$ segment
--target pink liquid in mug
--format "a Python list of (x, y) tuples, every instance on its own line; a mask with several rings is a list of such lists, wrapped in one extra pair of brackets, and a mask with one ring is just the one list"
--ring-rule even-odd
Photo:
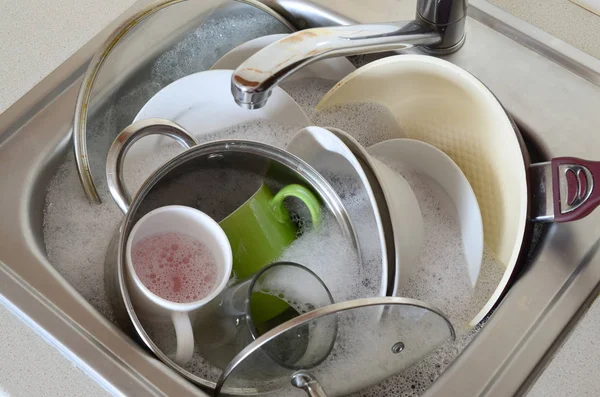
[(213, 255), (203, 243), (191, 236), (176, 232), (163, 232), (146, 237), (133, 244), (131, 255), (134, 270), (141, 281), (151, 292), (166, 300), (179, 303), (187, 303), (202, 299), (210, 294), (213, 290), (217, 281), (217, 267)]

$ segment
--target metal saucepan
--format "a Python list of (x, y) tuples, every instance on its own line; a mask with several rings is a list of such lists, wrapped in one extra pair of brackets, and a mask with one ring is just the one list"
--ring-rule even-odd
[(316, 106), (319, 111), (339, 105), (356, 102), (376, 102), (385, 106), (390, 110), (401, 129), (396, 137), (406, 137), (427, 142), (441, 149), (455, 161), (467, 177), (475, 192), (483, 217), (485, 242), (506, 269), (497, 288), (487, 303), (469, 324), (475, 326), (493, 309), (516, 276), (517, 265), (526, 255), (533, 222), (564, 222), (577, 220), (589, 214), (600, 202), (600, 192), (595, 186), (595, 176), (600, 178), (600, 163), (570, 157), (556, 158), (548, 162), (531, 164), (526, 146), (518, 128), (497, 99), (479, 80), (461, 68), (441, 59), (420, 55), (400, 55), (381, 59), (361, 67), (338, 83)]
[[(154, 342), (135, 313), (128, 293), (124, 273), (125, 248), (130, 231), (137, 220), (153, 209), (167, 205), (176, 204), (197, 207), (206, 212), (198, 201), (210, 200), (211, 188), (204, 183), (216, 175), (230, 179), (228, 192), (231, 197), (219, 202), (217, 213), (207, 213), (215, 219), (221, 219), (244, 202), (264, 182), (278, 184), (299, 183), (311, 189), (335, 219), (352, 246), (359, 252), (355, 232), (345, 208), (334, 190), (318, 172), (297, 157), (280, 149), (256, 142), (239, 140), (218, 141), (197, 145), (193, 137), (175, 123), (161, 119), (148, 119), (136, 122), (122, 131), (111, 146), (107, 160), (107, 176), (110, 192), (125, 216), (113, 238), (108, 249), (105, 266), (106, 287), (118, 321), (122, 327), (146, 346), (161, 360), (183, 376), (198, 385), (212, 389), (216, 383), (192, 373), (173, 362)], [(123, 182), (123, 163), (128, 149), (139, 139), (150, 134), (159, 134), (169, 136), (188, 149), (159, 168), (146, 180), (132, 200)], [(252, 394), (259, 391), (246, 389), (233, 394)], [(241, 179), (243, 183), (237, 183), (236, 177)]]

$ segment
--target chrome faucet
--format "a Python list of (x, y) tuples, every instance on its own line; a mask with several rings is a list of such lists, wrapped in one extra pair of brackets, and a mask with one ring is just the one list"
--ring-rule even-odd
[(461, 47), (465, 38), (465, 23), (467, 11), (467, 0), (417, 0), (416, 20), (399, 22), (314, 28), (299, 31), (267, 46), (249, 58), (236, 69), (232, 76), (231, 90), (237, 104), (247, 109), (258, 109), (265, 105), (273, 88), (295, 72), (309, 64), (327, 58), (390, 51), (418, 46), (428, 53), (435, 55), (452, 53)]

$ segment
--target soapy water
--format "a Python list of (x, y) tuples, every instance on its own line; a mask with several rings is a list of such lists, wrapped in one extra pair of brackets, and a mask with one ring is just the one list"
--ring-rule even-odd
[[(415, 273), (401, 282), (401, 296), (419, 298), (440, 308), (449, 316), (457, 330), (463, 330), (455, 342), (446, 343), (424, 359), (397, 375), (355, 395), (366, 396), (416, 396), (426, 389), (442, 372), (475, 335), (478, 328), (468, 331), (463, 326), (472, 316), (473, 312), (484, 303), (489, 292), (495, 288), (500, 270), (492, 254), (486, 250), (477, 287), (472, 291), (466, 272), (456, 272), (467, 265), (461, 261), (462, 245), (456, 220), (451, 208), (438, 206), (434, 197), (430, 197), (426, 186), (419, 187), (410, 174), (406, 173), (406, 178), (419, 199), (424, 217), (426, 247), (435, 247), (435, 254), (426, 249)], [(121, 213), (108, 195), (104, 178), (98, 178), (103, 204), (91, 206), (82, 192), (72, 155), (69, 155), (57, 171), (48, 188), (44, 217), (44, 239), (49, 258), (56, 268), (93, 306), (110, 319), (114, 320), (104, 288), (104, 257), (109, 240), (122, 217)], [(338, 236), (325, 225), (322, 229), (306, 231), (281, 257), (305, 264), (322, 277), (337, 301), (368, 295), (379, 295), (380, 280), (367, 280), (364, 276), (364, 268), (379, 269), (382, 264), (363, 259), (362, 269), (345, 249), (329, 250), (323, 243), (326, 237), (335, 241)], [(334, 82), (318, 79), (308, 79), (281, 85), (303, 108), (316, 125), (337, 127), (350, 133), (361, 143), (366, 146), (388, 139), (404, 136), (388, 109), (375, 103), (357, 103), (316, 113), (313, 107)], [(200, 137), (202, 142), (214, 139), (234, 138), (253, 139), (284, 148), (295, 132), (304, 126), (278, 125), (267, 120), (256, 123), (236, 126), (229, 129)], [(158, 155), (149, 156), (144, 164), (134, 164), (125, 170), (125, 179), (133, 192), (153, 169), (184, 149), (166, 142)], [(207, 364), (197, 354), (185, 368), (197, 375), (215, 381), (220, 371)], [(368, 208), (358, 195), (352, 196), (352, 186), (348, 183), (349, 201), (341, 194), (349, 212), (359, 214)], [(309, 242), (323, 246), (323, 252), (317, 254), (318, 250), (303, 252), (302, 245), (310, 246)], [(338, 277), (327, 269), (346, 269), (348, 274)], [(431, 244), (437, 234), (438, 239), (449, 239), (445, 245)], [(444, 227), (436, 228), (432, 222), (439, 218), (445, 220)], [(355, 269), (353, 274), (361, 274), (357, 280), (353, 280), (348, 269)], [(355, 226), (361, 227), (370, 221), (358, 222), (353, 219)], [(336, 184), (330, 176), (329, 181), (336, 187), (345, 183)], [(103, 164), (95, 169), (102, 172)], [(365, 214), (354, 217), (366, 219)]]
[(334, 218), (329, 214), (319, 228), (304, 231), (303, 235), (296, 240), (283, 252), (278, 261), (291, 262), (302, 264), (314, 272), (328, 288), (335, 302), (340, 302), (348, 300), (379, 295), (379, 286), (381, 282), (381, 263), (362, 263), (349, 239), (343, 235)]
[(394, 171), (403, 176), (410, 186), (417, 199), (423, 216), (424, 232), (424, 244), (419, 260), (414, 269), (409, 269), (406, 277), (400, 281), (398, 295), (421, 300), (429, 303), (440, 309), (447, 315), (459, 334), (469, 331), (468, 324), (492, 295), (504, 272), (504, 267), (496, 261), (490, 249), (485, 247), (480, 276), (474, 289), (471, 285), (468, 274), (468, 266), (465, 259), (459, 219), (454, 203), (437, 182), (403, 165), (400, 159), (381, 158), (380, 160)]
[[(199, 144), (216, 140), (231, 139), (237, 139), (252, 140), (283, 148), (295, 133), (304, 126), (294, 125), (287, 125), (267, 120), (260, 120), (253, 122), (240, 124), (221, 130), (206, 134), (197, 134), (195, 137)], [(124, 177), (125, 185), (129, 187), (130, 191), (137, 191), (142, 184), (152, 173), (166, 162), (186, 150), (170, 139), (165, 137), (155, 149), (152, 156), (131, 158), (125, 160), (124, 169)], [(141, 142), (146, 138), (143, 138), (139, 140)]]
[[(201, 23), (199, 27), (186, 34), (156, 58), (151, 60), (128, 78), (127, 82), (118, 88), (101, 108), (97, 109), (92, 108), (89, 115), (86, 136), (90, 165), (96, 185), (102, 184), (105, 179), (103, 172), (109, 147), (114, 139), (121, 130), (131, 123), (144, 104), (163, 87), (185, 76), (210, 69), (218, 59), (237, 46), (249, 40), (270, 34), (289, 33), (289, 29), (277, 19), (254, 7), (237, 3), (238, 11), (219, 12), (219, 7)], [(109, 57), (105, 66), (110, 70), (115, 60)], [(97, 103), (95, 90), (92, 97), (92, 106)], [(105, 189), (100, 189), (100, 194), (104, 193)]]

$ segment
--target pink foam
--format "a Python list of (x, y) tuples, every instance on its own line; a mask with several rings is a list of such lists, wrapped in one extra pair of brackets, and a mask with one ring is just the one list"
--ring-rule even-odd
[(217, 278), (217, 267), (213, 255), (202, 242), (186, 234), (175, 232), (166, 232), (148, 236), (134, 243), (131, 254), (134, 270), (142, 282), (150, 291), (164, 299), (174, 302), (183, 303), (197, 301), (209, 295), (214, 289)]

